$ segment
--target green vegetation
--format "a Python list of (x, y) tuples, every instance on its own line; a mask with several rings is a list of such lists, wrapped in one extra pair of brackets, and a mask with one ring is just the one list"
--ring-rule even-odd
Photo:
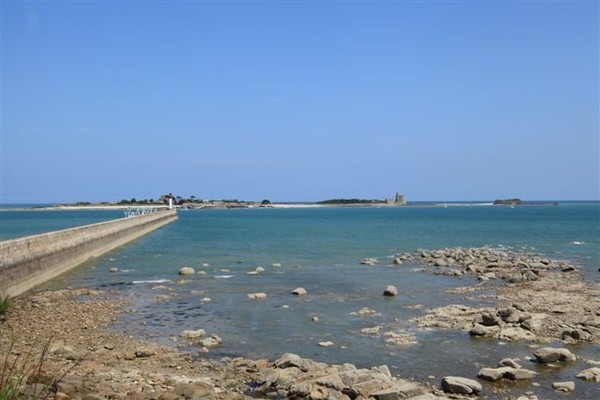
[(335, 205), (339, 204), (343, 205), (366, 204), (381, 204), (385, 203), (385, 200), (371, 199), (358, 199), (355, 198), (351, 199), (333, 199), (321, 201), (316, 204), (331, 205)]
[[(0, 400), (15, 400), (28, 398), (35, 399), (44, 399), (53, 398), (56, 393), (56, 387), (72, 369), (79, 365), (83, 358), (77, 361), (63, 372), (57, 371), (53, 376), (49, 376), (45, 367), (46, 357), (49, 351), (52, 338), (48, 339), (42, 347), (38, 357), (35, 355), (38, 343), (36, 340), (25, 354), (15, 350), (16, 339), (13, 338), (5, 355), (0, 355)], [(27, 385), (27, 390), (24, 394), (24, 390)]]
[(8, 311), (11, 305), (11, 300), (9, 296), (7, 295), (3, 297), (0, 297), (0, 316), (5, 315)]
[(130, 205), (143, 205), (160, 204), (156, 202), (155, 203), (154, 199), (148, 199), (138, 200), (135, 198), (133, 198), (129, 200), (125, 199), (119, 201), (118, 204), (125, 205), (123, 204)]

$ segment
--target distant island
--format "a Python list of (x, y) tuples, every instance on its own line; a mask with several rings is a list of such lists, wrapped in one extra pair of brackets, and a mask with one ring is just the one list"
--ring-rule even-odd
[(523, 203), (524, 202), (520, 199), (518, 198), (514, 198), (512, 199), (496, 199), (493, 204), (496, 205), (522, 205)]

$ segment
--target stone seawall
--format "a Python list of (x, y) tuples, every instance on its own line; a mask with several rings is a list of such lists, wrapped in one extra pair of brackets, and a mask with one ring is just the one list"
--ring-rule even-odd
[(13, 297), (47, 281), (92, 258), (103, 254), (152, 231), (177, 219), (176, 210), (166, 210), (148, 214), (41, 234), (0, 242), (0, 296), (7, 295)]

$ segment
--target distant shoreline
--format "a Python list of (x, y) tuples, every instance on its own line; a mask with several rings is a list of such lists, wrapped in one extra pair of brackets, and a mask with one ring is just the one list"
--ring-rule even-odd
[[(505, 204), (496, 204), (492, 201), (474, 201), (438, 202), (413, 202), (400, 205), (391, 203), (355, 203), (347, 204), (341, 203), (321, 204), (317, 202), (288, 202), (272, 203), (267, 205), (253, 202), (221, 203), (223, 202), (186, 204), (173, 206), (176, 210), (229, 209), (237, 209), (241, 208), (250, 209), (266, 208), (283, 209), (302, 208), (306, 209), (311, 208), (384, 208), (439, 207), (443, 208), (456, 207), (481, 207), (486, 206), (507, 207), (538, 206), (559, 205), (563, 203), (599, 203), (600, 201), (588, 200), (584, 201), (524, 201), (519, 205)], [(40, 205), (20, 204), (9, 205), (0, 207), (0, 211), (76, 211), (81, 210), (96, 211), (109, 210), (122, 211), (158, 209), (167, 209), (168, 205), (162, 204), (118, 204), (88, 204), (84, 205), (70, 204)]]

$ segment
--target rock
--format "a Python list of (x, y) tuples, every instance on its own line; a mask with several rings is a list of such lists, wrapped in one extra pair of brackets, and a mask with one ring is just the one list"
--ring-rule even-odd
[(477, 377), (491, 381), (495, 381), (499, 380), (504, 377), (505, 368), (511, 368), (509, 367), (503, 367), (501, 368), (484, 368), (479, 371)]
[(505, 378), (512, 381), (523, 380), (532, 380), (536, 373), (533, 371), (521, 368), (504, 367), (507, 368), (511, 368), (504, 373), (504, 378)]
[(592, 336), (590, 333), (586, 332), (581, 329), (567, 329), (563, 331), (561, 336), (563, 340), (567, 340), (571, 339), (577, 341), (590, 341), (592, 340)]
[(441, 384), (442, 389), (447, 393), (456, 394), (478, 394), (482, 389), (482, 385), (478, 382), (474, 380), (466, 378), (453, 376), (447, 376), (442, 379)]
[(304, 289), (305, 288), (299, 287), (295, 289), (291, 292), (293, 295), (300, 296), (308, 294), (306, 293), (308, 292)]
[(596, 367), (594, 367), (582, 371), (578, 374), (576, 376), (577, 378), (588, 381), (596, 382), (600, 382), (600, 368)]
[(377, 314), (377, 311), (369, 308), (367, 307), (363, 307), (355, 313), (359, 314), (357, 315), (372, 315)]
[(393, 262), (394, 265), (401, 265), (403, 264), (403, 260), (399, 257), (394, 257)]
[(481, 314), (482, 322), (483, 326), (491, 326), (500, 325), (501, 321), (499, 317), (496, 315), (490, 312), (485, 312)]
[(318, 345), (322, 347), (329, 347), (334, 345), (335, 344), (331, 341), (322, 341), (318, 342)]
[(279, 268), (283, 267), (282, 266), (282, 264), (277, 262), (276, 262), (272, 264), (272, 267)]
[(190, 267), (184, 267), (180, 269), (178, 273), (180, 275), (194, 275), (195, 273), (195, 272), (194, 268)]
[(261, 273), (265, 271), (265, 269), (263, 267), (259, 266), (255, 268), (255, 270), (257, 273)]
[(494, 336), (499, 332), (500, 328), (499, 326), (486, 326), (479, 324), (475, 324), (471, 330), (469, 332), (470, 335), (475, 336), (485, 336), (489, 337)]
[(203, 337), (206, 335), (206, 331), (203, 329), (199, 329), (197, 330), (185, 330), (181, 332), (179, 336), (183, 338), (190, 339), (195, 339)]
[(265, 299), (268, 297), (266, 293), (258, 292), (260, 293), (251, 293), (246, 296), (250, 299)]
[(564, 392), (571, 392), (575, 390), (575, 383), (571, 381), (568, 381), (564, 382), (554, 382), (552, 383), (552, 387), (556, 390)]
[(507, 366), (493, 369), (495, 368), (484, 368), (480, 370), (477, 376), (483, 379), (491, 381), (496, 381), (502, 379), (502, 378), (514, 381), (519, 380), (528, 380), (532, 379), (536, 372), (524, 369), (519, 369)]
[(381, 326), (374, 326), (376, 327), (364, 328), (360, 330), (361, 334), (368, 335), (376, 335), (384, 328)]
[(408, 398), (413, 399), (417, 396), (423, 395), (424, 390), (416, 384), (408, 382), (410, 383), (399, 384), (389, 389), (381, 390), (371, 394), (371, 397), (373, 397), (377, 400), (395, 400), (404, 399)]
[(510, 328), (503, 329), (499, 332), (498, 337), (501, 340), (511, 341), (530, 340), (534, 340), (536, 337), (536, 335), (529, 331), (518, 327), (508, 327)]
[(384, 296), (396, 296), (398, 293), (398, 291), (396, 287), (392, 285), (388, 285), (385, 289), (383, 293)]
[(114, 267), (110, 267), (112, 268), (109, 268), (109, 272), (114, 273), (119, 271), (118, 268)]
[(561, 348), (557, 348), (546, 347), (537, 350), (534, 355), (539, 363), (553, 363), (559, 361), (565, 362), (568, 361), (574, 361), (578, 358), (567, 349)]
[(147, 358), (153, 356), (155, 353), (153, 351), (147, 350), (139, 350), (134, 352), (134, 354), (136, 358)]
[(218, 346), (222, 343), (222, 339), (218, 336), (213, 334), (210, 338), (203, 339), (199, 341), (199, 345), (200, 345), (207, 348), (209, 347), (213, 347)]
[(309, 360), (304, 359), (297, 355), (292, 353), (286, 353), (272, 364), (277, 368), (284, 369), (294, 367), (299, 369), (304, 372), (307, 372), (313, 364), (313, 362)]

